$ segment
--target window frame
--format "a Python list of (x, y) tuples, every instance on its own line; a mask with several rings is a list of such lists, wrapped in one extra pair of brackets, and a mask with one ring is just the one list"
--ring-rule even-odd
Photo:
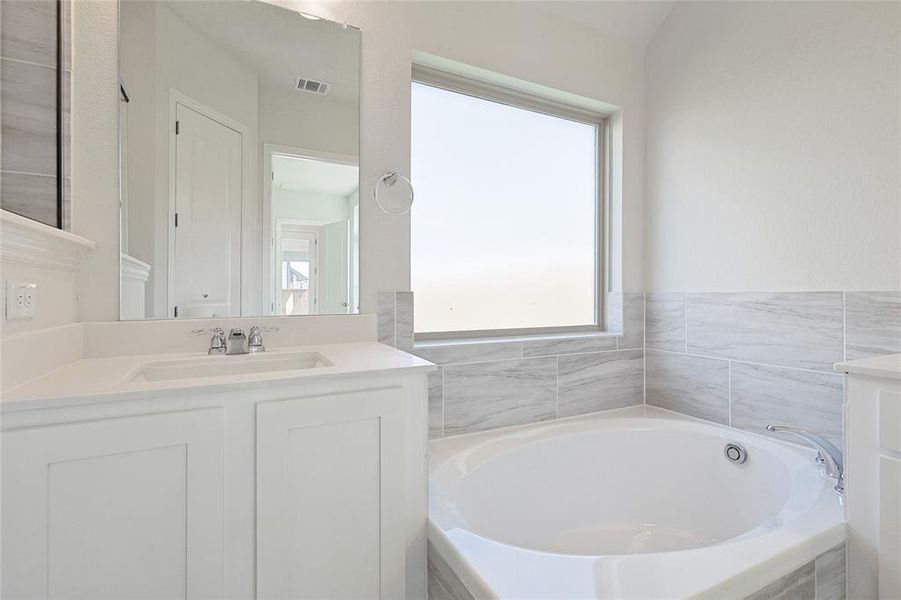
[(411, 83), (425, 85), (495, 103), (594, 126), (596, 130), (596, 159), (597, 165), (595, 187), (595, 241), (594, 324), (587, 325), (427, 332), (417, 332), (414, 325), (414, 341), (434, 342), (444, 340), (555, 336), (580, 336), (605, 333), (605, 293), (609, 284), (607, 224), (609, 220), (610, 176), (610, 113), (592, 110), (500, 84), (486, 82), (426, 66), (413, 64)]

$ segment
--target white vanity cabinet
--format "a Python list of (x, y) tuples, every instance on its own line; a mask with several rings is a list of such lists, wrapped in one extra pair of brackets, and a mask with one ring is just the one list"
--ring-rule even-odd
[(37, 598), (82, 598), (119, 600), (129, 598), (213, 598), (222, 596), (223, 518), (223, 412), (218, 408), (83, 421), (7, 430), (2, 435), (2, 597), (12, 599)]
[(848, 545), (848, 597), (868, 600), (901, 598), (901, 354), (847, 362), (837, 365), (836, 369), (848, 374), (846, 385), (846, 491), (849, 534)]
[(257, 407), (257, 587), (259, 599), (330, 598), (402, 598), (404, 594), (404, 449), (405, 409), (398, 401), (399, 388), (386, 388), (260, 403)]
[(245, 375), (238, 384), (167, 388), (141, 392), (50, 400), (2, 402), (2, 598), (11, 600), (23, 598), (168, 599), (426, 598), (426, 468), (428, 363), (374, 343), (368, 346), (370, 362), (386, 352), (395, 365), (354, 374), (348, 366), (339, 374), (256, 381)]

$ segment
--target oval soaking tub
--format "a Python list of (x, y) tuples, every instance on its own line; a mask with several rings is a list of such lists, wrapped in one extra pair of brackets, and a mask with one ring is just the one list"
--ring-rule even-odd
[[(591, 416), (433, 441), (430, 445), (429, 539), (432, 551), (477, 598), (685, 598), (689, 597), (736, 598), (748, 595), (845, 541), (840, 495), (815, 461), (816, 452), (753, 434), (642, 407)], [(747, 450), (747, 460), (741, 464), (728, 460), (723, 449), (732, 442)]]

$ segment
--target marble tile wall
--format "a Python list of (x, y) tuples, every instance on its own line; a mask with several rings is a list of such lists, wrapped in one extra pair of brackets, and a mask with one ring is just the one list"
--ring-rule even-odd
[(646, 403), (759, 433), (768, 423), (773, 422), (815, 430), (838, 445), (842, 440), (843, 376), (832, 372), (834, 362), (901, 351), (901, 292), (874, 291), (826, 292), (672, 293), (649, 292), (646, 296)]
[(642, 293), (623, 294), (619, 335), (550, 336), (532, 339), (468, 341), (412, 344), (413, 297), (411, 292), (381, 292), (378, 297), (379, 341), (404, 349), (439, 365), (439, 371), (429, 377), (429, 425), (431, 438), (548, 420), (644, 403), (644, 310)]
[(413, 296), (411, 292), (388, 292), (379, 295), (379, 340), (416, 354), (441, 366), (430, 378), (430, 436), (436, 437), (558, 418), (645, 403), (759, 433), (771, 422), (812, 429), (838, 445), (842, 440), (843, 376), (832, 371), (833, 362), (901, 351), (901, 291), (852, 292), (655, 293), (623, 295), (616, 335), (413, 344)]
[[(58, 192), (57, 187), (57, 128), (58, 81), (67, 82), (71, 76), (69, 52), (64, 53), (61, 64), (57, 49), (57, 11), (61, 10), (64, 34), (68, 32), (69, 2), (3, 2), (0, 6), (0, 105), (0, 133), (3, 141), (0, 157), (0, 176), (4, 182), (0, 190), (0, 207), (53, 226), (60, 226), (57, 211)], [(63, 103), (63, 125), (68, 128), (68, 103)], [(62, 216), (67, 219), (67, 209)], [(58, 80), (58, 71), (63, 76)]]

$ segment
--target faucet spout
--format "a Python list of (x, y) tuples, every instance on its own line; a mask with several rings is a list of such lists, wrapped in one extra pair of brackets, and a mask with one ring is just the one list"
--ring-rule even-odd
[(841, 451), (834, 445), (820, 436), (802, 429), (779, 425), (771, 424), (765, 428), (770, 432), (785, 433), (793, 435), (805, 441), (818, 451), (818, 460), (824, 464), (827, 475), (836, 480), (835, 490), (840, 493), (844, 493), (843, 478), (843, 456)]

